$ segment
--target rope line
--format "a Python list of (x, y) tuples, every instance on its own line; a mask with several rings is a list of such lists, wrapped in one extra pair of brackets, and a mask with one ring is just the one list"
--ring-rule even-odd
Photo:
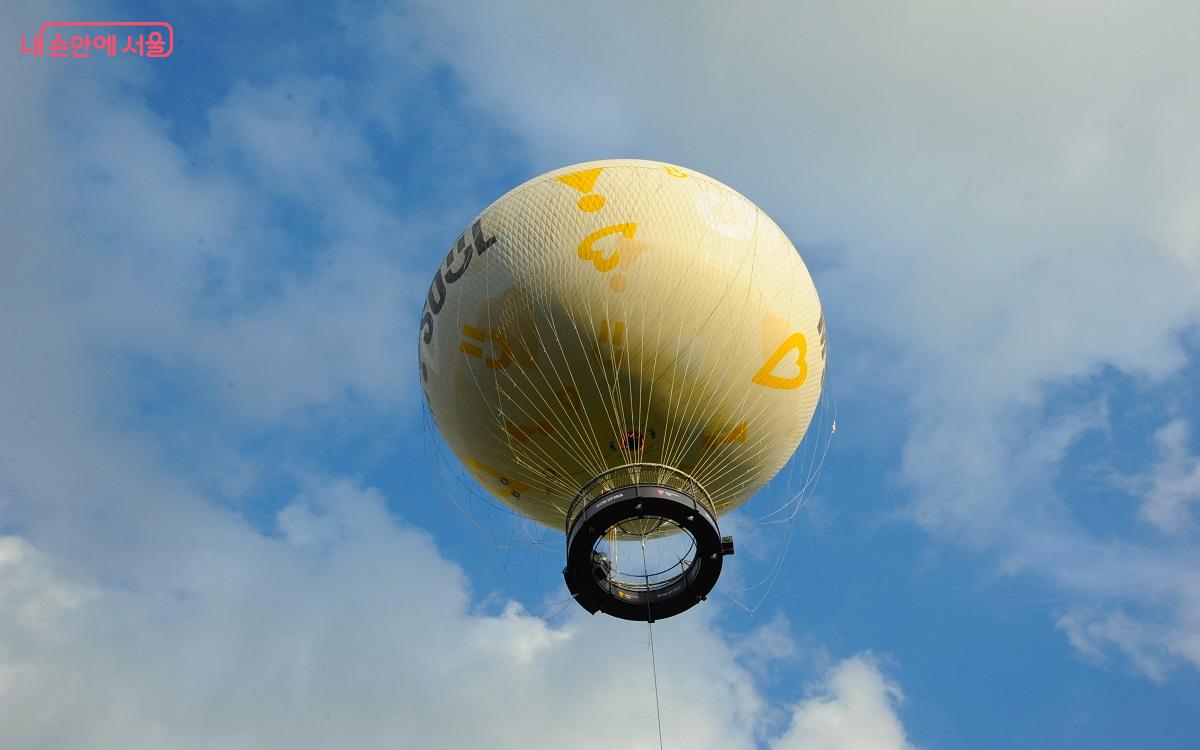
[[(658, 735), (660, 750), (663, 750), (663, 740), (661, 714), (659, 691), (657, 677), (656, 658), (653, 634), (653, 622), (650, 618), (650, 599), (648, 595), (646, 599), (647, 603), (648, 621), (649, 647), (651, 659)], [(641, 540), (643, 560), (643, 570), (648, 571), (648, 564), (646, 560), (645, 543), (644, 535)], [(649, 588), (649, 573), (645, 575), (648, 590)]]

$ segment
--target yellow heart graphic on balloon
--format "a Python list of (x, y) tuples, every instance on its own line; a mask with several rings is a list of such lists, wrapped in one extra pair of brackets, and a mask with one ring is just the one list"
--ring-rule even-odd
[[(797, 388), (804, 383), (807, 377), (807, 368), (805, 360), (807, 349), (806, 339), (802, 333), (797, 332), (788, 336), (754, 376), (752, 382), (759, 385), (784, 390)], [(792, 350), (796, 352), (796, 363), (798, 367), (798, 374), (791, 377), (783, 377), (775, 374), (774, 370)]]
[(578, 257), (592, 263), (598, 272), (606, 273), (617, 267), (621, 262), (621, 257), (619, 244), (610, 256), (605, 256), (602, 251), (594, 246), (600, 239), (615, 234), (622, 235), (625, 239), (630, 240), (634, 238), (637, 228), (636, 223), (629, 222), (605, 227), (594, 231), (582, 240), (578, 247), (577, 252)]

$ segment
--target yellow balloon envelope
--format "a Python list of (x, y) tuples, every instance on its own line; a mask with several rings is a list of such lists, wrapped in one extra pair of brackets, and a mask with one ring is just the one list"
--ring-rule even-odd
[[(585, 502), (624, 483), (654, 481), (700, 497), (715, 517), (730, 511), (768, 482), (788, 460), (805, 434), (820, 396), (826, 358), (821, 303), (803, 260), (778, 226), (748, 199), (714, 179), (682, 167), (650, 161), (609, 159), (566, 167), (527, 181), (489, 206), (448, 250), (430, 287), (422, 314), (419, 349), (421, 375), (431, 414), (449, 447), (484, 488), (523, 516), (563, 530), (583, 493)], [(614, 533), (642, 535), (654, 529), (626, 525)]]

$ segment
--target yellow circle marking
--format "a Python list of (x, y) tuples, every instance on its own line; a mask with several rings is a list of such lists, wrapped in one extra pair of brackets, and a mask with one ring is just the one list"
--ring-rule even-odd
[(605, 200), (604, 196), (597, 194), (589, 194), (581, 197), (577, 202), (578, 207), (585, 212), (594, 212), (599, 210), (605, 204)]

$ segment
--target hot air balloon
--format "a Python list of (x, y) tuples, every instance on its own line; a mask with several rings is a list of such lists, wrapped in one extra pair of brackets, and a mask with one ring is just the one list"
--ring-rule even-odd
[[(817, 408), (825, 368), (826, 346), (820, 300), (804, 262), (780, 228), (748, 199), (714, 179), (680, 166), (644, 160), (605, 160), (570, 166), (541, 175), (513, 189), (484, 210), (448, 250), (429, 287), (419, 327), (419, 367), (428, 408), (444, 441), (480, 485), (520, 515), (564, 532), (566, 539), (565, 583), (585, 610), (650, 622), (685, 611), (709, 595), (734, 544), (720, 532), (719, 520), (769, 482), (795, 452)], [(672, 540), (665, 560), (650, 562), (646, 550), (657, 540)]]

